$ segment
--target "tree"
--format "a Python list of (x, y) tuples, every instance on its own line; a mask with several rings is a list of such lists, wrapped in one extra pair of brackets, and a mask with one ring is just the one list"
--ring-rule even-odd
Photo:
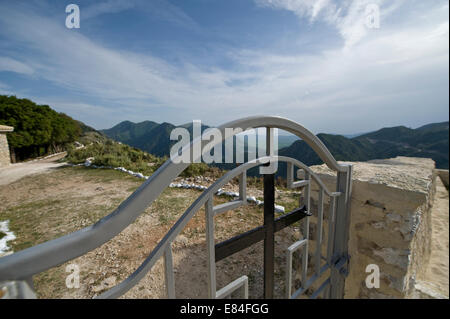
[(68, 143), (70, 143), (80, 136), (81, 130), (79, 123), (64, 113), (59, 113), (50, 108), (48, 105), (39, 105), (27, 99), (19, 99), (14, 96), (10, 96), (0, 95), (0, 124), (8, 125), (14, 127), (14, 132), (8, 134), (8, 139), (12, 154), (14, 154), (15, 160), (24, 160), (28, 158), (44, 155), (64, 149)]

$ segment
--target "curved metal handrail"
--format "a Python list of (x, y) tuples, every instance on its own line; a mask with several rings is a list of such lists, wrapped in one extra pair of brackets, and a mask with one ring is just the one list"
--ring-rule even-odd
[(299, 167), (303, 169), (311, 175), (315, 182), (317, 182), (320, 187), (323, 188), (326, 194), (331, 197), (339, 196), (341, 192), (331, 192), (326, 186), (323, 182), (313, 170), (305, 164), (302, 162), (296, 159), (288, 157), (282, 156), (274, 156), (272, 157), (274, 161), (283, 162), (287, 162)]
[(259, 158), (241, 165), (226, 173), (202, 193), (183, 214), (137, 269), (132, 274), (119, 284), (97, 297), (98, 298), (115, 298), (119, 297), (125, 293), (141, 280), (151, 269), (155, 263), (163, 254), (169, 244), (179, 235), (186, 225), (200, 208), (205, 204), (208, 199), (227, 183), (244, 172), (252, 168), (263, 164), (270, 160), (274, 162), (282, 161), (291, 163), (306, 170), (325, 192), (328, 196), (332, 197), (339, 196), (340, 192), (330, 192), (317, 175), (307, 166), (303, 163), (295, 159), (282, 156), (268, 156)]
[[(111, 213), (92, 225), (80, 230), (64, 236), (26, 249), (4, 257), (0, 258), (0, 280), (11, 280), (24, 279), (82, 255), (100, 246), (114, 237), (129, 225), (159, 196), (180, 173), (190, 165), (189, 163), (174, 163), (170, 158), (146, 181)], [(240, 128), (247, 129), (260, 127), (277, 128), (283, 129), (296, 135), (305, 141), (331, 169), (338, 171), (347, 171), (347, 166), (338, 164), (322, 142), (312, 133), (299, 124), (284, 118), (267, 116), (259, 117), (255, 116), (229, 122), (217, 128), (224, 133), (226, 128)], [(182, 149), (189, 149), (191, 155), (194, 148), (202, 145), (202, 138), (197, 138)], [(226, 136), (222, 133), (222, 139), (216, 143), (222, 142)]]
[(217, 128), (222, 132), (223, 137), (225, 128), (231, 128), (240, 127), (249, 129), (252, 128), (264, 127), (271, 128), (277, 128), (285, 130), (297, 136), (306, 142), (317, 154), (322, 161), (331, 169), (335, 171), (343, 172), (347, 172), (347, 166), (337, 163), (333, 156), (319, 138), (300, 124), (282, 117), (270, 116), (252, 116), (226, 123)]

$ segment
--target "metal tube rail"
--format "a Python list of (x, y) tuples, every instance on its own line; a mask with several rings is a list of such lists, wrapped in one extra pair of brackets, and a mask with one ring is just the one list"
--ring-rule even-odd
[[(92, 225), (67, 235), (26, 249), (0, 259), (0, 280), (22, 280), (53, 267), (80, 256), (100, 246), (114, 237), (129, 225), (168, 187), (172, 180), (191, 164), (187, 163), (174, 163), (170, 158), (146, 181), (111, 213)], [(338, 164), (334, 158), (319, 138), (299, 124), (281, 117), (259, 116), (254, 116), (226, 123), (217, 128), (222, 132), (222, 140), (216, 143), (224, 142), (225, 136), (225, 128), (242, 128), (247, 129), (261, 127), (284, 129), (296, 135), (306, 142), (330, 168), (336, 171), (344, 172), (348, 170), (347, 166)], [(193, 154), (192, 150), (205, 142), (199, 137), (183, 148)], [(193, 157), (192, 163), (199, 159)]]
[[(228, 182), (237, 176), (250, 169), (259, 165), (263, 165), (270, 161), (274, 162), (279, 161), (289, 161), (296, 165), (305, 169), (309, 173), (311, 177), (319, 179), (317, 175), (307, 166), (303, 163), (297, 160), (288, 157), (278, 156), (266, 156), (241, 165), (228, 172), (220, 178), (197, 198), (158, 244), (150, 254), (138, 268), (138, 269), (122, 282), (96, 298), (115, 298), (120, 296), (137, 284), (153, 266), (162, 255), (166, 248), (184, 228), (185, 226), (194, 215), (211, 197), (215, 193)], [(323, 183), (323, 189), (331, 198), (335, 198), (339, 196), (340, 192), (329, 192)], [(213, 207), (210, 207), (208, 210), (213, 218)], [(212, 202), (208, 205), (212, 206)], [(213, 226), (210, 230), (213, 231)]]
[[(169, 185), (190, 163), (176, 163), (176, 157), (166, 161), (157, 171), (111, 213), (90, 226), (59, 238), (43, 243), (4, 257), (0, 258), (0, 281), (13, 280), (24, 280), (36, 274), (80, 256), (100, 246), (114, 237), (134, 221)], [(174, 297), (173, 276), (170, 272), (171, 260), (170, 244), (181, 231), (192, 217), (219, 189), (233, 178), (241, 174), (240, 189), (240, 203), (236, 202), (223, 207), (215, 207), (209, 206), (210, 210), (216, 213), (230, 209), (240, 204), (246, 204), (246, 194), (245, 190), (246, 170), (270, 162), (284, 161), (288, 163), (288, 176), (292, 183), (294, 178), (289, 173), (293, 171), (294, 165), (304, 169), (310, 179), (315, 180), (323, 191), (333, 200), (340, 196), (341, 192), (330, 192), (317, 175), (305, 164), (295, 159), (282, 156), (275, 156), (265, 156), (241, 165), (224, 175), (206, 190), (202, 194), (187, 210), (139, 267), (124, 281), (97, 297), (102, 298), (118, 297), (127, 291), (138, 282), (153, 266), (156, 261), (165, 253), (167, 267), (168, 297)], [(330, 168), (340, 173), (346, 174), (350, 169), (347, 165), (338, 164), (326, 147), (316, 136), (297, 123), (278, 117), (249, 117), (239, 120), (230, 122), (218, 127), (222, 134), (222, 139), (219, 143), (225, 139), (225, 128), (241, 128), (248, 129), (260, 127), (266, 127), (271, 134), (273, 128), (280, 128), (295, 134), (307, 143)], [(201, 146), (204, 142), (200, 137), (183, 147), (184, 151), (188, 151), (194, 156), (193, 149)], [(199, 158), (192, 158), (190, 162), (195, 162)], [(309, 194), (310, 185), (300, 185), (306, 186)], [(297, 182), (296, 186), (302, 184)]]

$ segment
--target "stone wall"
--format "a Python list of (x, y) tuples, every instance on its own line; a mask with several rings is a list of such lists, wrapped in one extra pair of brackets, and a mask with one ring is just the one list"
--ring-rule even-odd
[(10, 155), (8, 143), (6, 135), (6, 133), (2, 132), (0, 132), (0, 166), (10, 165)]
[[(346, 281), (345, 298), (405, 298), (412, 292), (416, 277), (425, 271), (431, 248), (431, 224), (430, 209), (434, 192), (436, 174), (434, 170), (434, 161), (429, 159), (398, 157), (393, 159), (377, 160), (366, 162), (353, 162), (353, 186), (351, 208), (351, 219), (349, 247), (351, 258), (349, 275)], [(380, 270), (380, 288), (366, 288), (365, 279), (370, 274), (365, 272), (368, 264), (377, 264)], [(336, 174), (329, 170), (325, 165), (311, 167), (320, 176), (330, 190), (335, 190), (335, 184)], [(317, 204), (318, 193), (317, 188), (313, 182), (312, 193), (312, 210)], [(314, 234), (314, 221), (311, 226)]]
[(436, 169), (436, 173), (442, 181), (444, 185), (448, 190), (449, 188), (449, 170), (441, 169)]

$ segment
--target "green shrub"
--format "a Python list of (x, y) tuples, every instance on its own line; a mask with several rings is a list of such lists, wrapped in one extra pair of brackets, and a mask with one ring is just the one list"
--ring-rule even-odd
[(163, 163), (164, 159), (152, 155), (126, 145), (115, 142), (111, 140), (107, 140), (103, 143), (97, 143), (95, 142), (82, 148), (78, 149), (73, 148), (68, 150), (67, 160), (71, 163), (77, 164), (84, 163), (87, 158), (94, 157), (93, 164), (100, 166), (123, 167), (133, 171), (140, 172), (145, 175), (150, 175)]
[[(167, 159), (167, 157), (158, 157), (140, 150), (136, 148), (108, 139), (102, 142), (94, 142), (82, 148), (76, 149), (73, 147), (69, 148), (67, 158), (68, 162), (75, 164), (84, 163), (87, 158), (94, 157), (93, 164), (99, 166), (122, 167), (149, 176), (161, 166)], [(193, 163), (180, 174), (184, 177), (198, 176), (201, 175), (218, 176), (218, 169), (210, 167), (204, 163)]]
[(8, 125), (14, 127), (14, 131), (8, 134), (8, 140), (13, 161), (19, 161), (41, 156), (63, 150), (69, 144), (76, 140), (81, 134), (81, 129), (78, 122), (65, 114), (56, 112), (47, 105), (39, 105), (27, 99), (19, 99), (13, 96), (0, 95), (0, 124)]
[(210, 170), (210, 168), (207, 164), (203, 163), (193, 163), (184, 170), (181, 174), (181, 176), (185, 177), (198, 176), (203, 175)]

